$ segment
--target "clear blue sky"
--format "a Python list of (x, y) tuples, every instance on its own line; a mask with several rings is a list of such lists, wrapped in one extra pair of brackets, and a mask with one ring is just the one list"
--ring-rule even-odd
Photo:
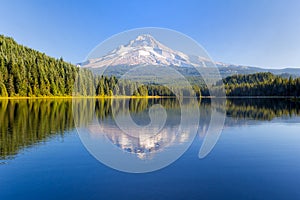
[(102, 41), (114, 34), (130, 29), (142, 27), (162, 27), (176, 30), (190, 36), (201, 44), (208, 52), (213, 60), (236, 64), (266, 67), (300, 67), (300, 0), (294, 0), (222, 0), (168, 1), (164, 0), (138, 1), (103, 1), (99, 0), (95, 1), (87, 0), (78, 1), (62, 0), (58, 1), (52, 0), (47, 1), (43, 0), (0, 0), (0, 33), (12, 37), (18, 42), (54, 57), (62, 57), (67, 61), (74, 63), (83, 61), (89, 52)]

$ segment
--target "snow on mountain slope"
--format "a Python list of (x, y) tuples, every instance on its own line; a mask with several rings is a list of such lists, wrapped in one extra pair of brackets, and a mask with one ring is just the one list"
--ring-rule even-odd
[(91, 59), (83, 65), (83, 67), (94, 68), (99, 68), (109, 66), (113, 66), (124, 65), (129, 66), (140, 65), (177, 66), (183, 67), (192, 66), (200, 66), (204, 62), (209, 60), (201, 57), (195, 56), (191, 57), (179, 51), (174, 50), (162, 44), (158, 41), (148, 34), (139, 35), (139, 36), (125, 45), (120, 46), (103, 57)]
[[(161, 43), (149, 34), (138, 35), (134, 40), (129, 41), (127, 45), (122, 45), (107, 54), (107, 55), (97, 58), (90, 59), (83, 63), (78, 64), (82, 67), (100, 71), (105, 69), (102, 67), (112, 67), (107, 73), (110, 75), (117, 74), (121, 71), (124, 72), (123, 66), (124, 67), (140, 65), (147, 66), (175, 66), (180, 67), (179, 70), (190, 75), (195, 73), (194, 67), (206, 67), (208, 68), (216, 66), (219, 70), (221, 75), (224, 77), (235, 74), (247, 74), (259, 72), (270, 72), (277, 74), (287, 73), (296, 76), (300, 76), (300, 69), (267, 69), (255, 67), (222, 63), (223, 62), (214, 62), (204, 57), (192, 55), (188, 55), (170, 48)], [(189, 67), (191, 68), (184, 69), (184, 68)]]

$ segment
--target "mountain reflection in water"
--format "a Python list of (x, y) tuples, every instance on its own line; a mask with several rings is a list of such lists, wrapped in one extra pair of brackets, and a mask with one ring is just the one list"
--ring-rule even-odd
[[(0, 100), (0, 160), (5, 159), (12, 158), (23, 149), (35, 145), (48, 140), (54, 136), (59, 135), (63, 136), (68, 131), (75, 129), (75, 125), (74, 121), (78, 122), (77, 126), (88, 127), (93, 135), (93, 137), (106, 137), (117, 147), (125, 151), (136, 155), (142, 159), (150, 159), (157, 152), (163, 151), (171, 145), (179, 145), (187, 141), (190, 133), (178, 134), (176, 131), (180, 123), (180, 105), (178, 100), (174, 99), (122, 99), (114, 100), (112, 105), (111, 99), (78, 99), (72, 102), (71, 99), (33, 99), (31, 100)], [(267, 120), (269, 121), (279, 117), (285, 117), (289, 118), (300, 115), (300, 103), (289, 99), (228, 99), (225, 105), (214, 105), (216, 110), (220, 109), (225, 110), (227, 116), (225, 126), (231, 126), (242, 125), (249, 122), (256, 123)], [(148, 110), (153, 104), (161, 104), (167, 111), (167, 116), (166, 124), (160, 132), (150, 137), (144, 137), (142, 133), (138, 133), (139, 137), (133, 137), (134, 133), (129, 135), (122, 132), (117, 126), (114, 121), (113, 112), (123, 113), (126, 107), (126, 101), (129, 101), (129, 108), (131, 116), (136, 123), (141, 126), (147, 125), (150, 121)], [(205, 136), (210, 121), (211, 113), (211, 105), (209, 99), (203, 99), (199, 102), (200, 112), (200, 119), (198, 133), (201, 137)], [(76, 115), (74, 119), (72, 106), (79, 103), (84, 109), (80, 115)], [(98, 127), (88, 126), (96, 119), (106, 132), (101, 132)], [(114, 106), (113, 111), (110, 106)]]

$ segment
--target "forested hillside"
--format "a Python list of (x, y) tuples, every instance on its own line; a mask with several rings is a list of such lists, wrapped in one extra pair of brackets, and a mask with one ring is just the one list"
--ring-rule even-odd
[(63, 59), (55, 59), (45, 55), (45, 54), (18, 44), (11, 38), (1, 35), (0, 38), (0, 96), (49, 96), (53, 95), (58, 96), (67, 95), (71, 95), (75, 77), (78, 70), (77, 68), (69, 63), (64, 62)]
[[(116, 95), (155, 96), (174, 96), (174, 93), (169, 89), (160, 85), (143, 85), (128, 81), (119, 82), (115, 76), (106, 77), (95, 75), (88, 69), (81, 69), (60, 59), (55, 59), (35, 50), (29, 48), (18, 44), (11, 38), (0, 35), (0, 96), (5, 97), (10, 97), (27, 96), (31, 97), (50, 96), (63, 96), (80, 95), (87, 96), (91, 95), (104, 96), (111, 96), (114, 90)], [(226, 91), (226, 95), (231, 96), (300, 96), (300, 78), (285, 78), (268, 73), (257, 73), (245, 75), (234, 75), (223, 79)], [(201, 83), (199, 76), (196, 81), (194, 76), (192, 80), (193, 89), (198, 96), (209, 96), (209, 92), (205, 86)], [(190, 91), (184, 88), (177, 87), (171, 89), (179, 91), (182, 96), (189, 96)], [(222, 82), (219, 82), (215, 87), (218, 89)]]
[(295, 96), (300, 97), (300, 78), (294, 78), (290, 77), (288, 78), (284, 78), (280, 76), (273, 75), (272, 73), (254, 73), (256, 74), (242, 75), (233, 75), (222, 80), (225, 86), (227, 96)]
[[(11, 38), (0, 35), (0, 96), (5, 97), (9, 96), (10, 97), (27, 96), (31, 97), (50, 96), (71, 96), (72, 94), (85, 96), (92, 95), (107, 96), (112, 95), (114, 88), (119, 95), (128, 95), (133, 94), (139, 96), (147, 96), (148, 93), (144, 86), (139, 86), (135, 83), (130, 82), (126, 82), (116, 85), (117, 81), (116, 77), (106, 77), (94, 75), (89, 69), (81, 69), (69, 63), (65, 62), (62, 58), (58, 59), (53, 58), (46, 55), (45, 54), (24, 46), (17, 43)], [(134, 91), (136, 87), (138, 90)]]

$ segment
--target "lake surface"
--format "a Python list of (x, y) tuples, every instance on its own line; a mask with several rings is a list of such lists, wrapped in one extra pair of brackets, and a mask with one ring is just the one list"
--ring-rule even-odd
[[(83, 112), (79, 117), (74, 115), (72, 100), (65, 99), (41, 100), (0, 100), (0, 199), (61, 199), (65, 198), (80, 199), (300, 199), (300, 169), (300, 103), (289, 99), (236, 99), (228, 100), (223, 104), (213, 106), (208, 100), (199, 101), (200, 119), (197, 135), (190, 141), (189, 136), (181, 137), (173, 134), (180, 123), (181, 112), (179, 102), (174, 99), (148, 99), (118, 100), (112, 109), (110, 100), (82, 100), (83, 106), (95, 112)], [(136, 160), (150, 163), (164, 153), (175, 151), (187, 143), (192, 142), (191, 146), (175, 161), (163, 168), (149, 173), (126, 173), (111, 168), (100, 162), (92, 156), (82, 143), (75, 127), (79, 130), (89, 130), (95, 141), (104, 137), (114, 146), (116, 151), (120, 151)], [(128, 135), (124, 135), (115, 127), (114, 112), (123, 113), (127, 101), (131, 117), (139, 126), (146, 126), (150, 121), (148, 110), (152, 105), (159, 104), (166, 108), (167, 118), (162, 134), (144, 143)], [(214, 147), (208, 155), (202, 159), (199, 158), (199, 150), (206, 136), (212, 113), (212, 106), (217, 111), (226, 112), (226, 118), (223, 130)], [(105, 135), (98, 135), (91, 123), (96, 121), (102, 125)], [(108, 156), (113, 154), (106, 152)]]

